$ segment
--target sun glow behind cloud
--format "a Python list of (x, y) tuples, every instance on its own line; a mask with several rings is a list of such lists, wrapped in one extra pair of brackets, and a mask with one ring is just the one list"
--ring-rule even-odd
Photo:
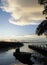
[(42, 13), (43, 9), (44, 9), (43, 6), (38, 5), (38, 0), (1, 0), (2, 6), (0, 7), (3, 11), (11, 13), (11, 18), (10, 16), (9, 23), (11, 23), (17, 25), (30, 25), (31, 24), (36, 25), (40, 23), (44, 18), (45, 20), (45, 18)]

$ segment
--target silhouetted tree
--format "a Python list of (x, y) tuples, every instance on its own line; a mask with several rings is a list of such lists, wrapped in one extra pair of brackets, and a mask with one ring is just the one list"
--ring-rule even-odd
[(44, 1), (46, 0), (38, 0), (38, 2), (40, 5), (44, 5)]
[(42, 35), (44, 32), (45, 34), (45, 32), (47, 29), (47, 20), (45, 20), (40, 24), (38, 26), (36, 32), (38, 35)]
[(44, 5), (43, 15), (44, 13), (46, 17), (46, 19), (39, 24), (36, 30), (36, 32), (38, 35), (42, 35), (44, 33), (46, 36), (47, 34), (46, 30), (47, 32), (47, 0), (38, 0), (38, 2), (40, 5)]
[(38, 2), (40, 5), (44, 5), (43, 15), (44, 13), (45, 15), (47, 20), (47, 0), (38, 0)]

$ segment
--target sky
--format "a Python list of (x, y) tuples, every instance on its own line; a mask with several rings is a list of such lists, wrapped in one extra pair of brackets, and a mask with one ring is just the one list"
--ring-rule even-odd
[(0, 0), (0, 39), (9, 38), (14, 38), (18, 37), (18, 36), (23, 38), (23, 36), (27, 38), (28, 36), (30, 38), (34, 36), (35, 34), (36, 36), (36, 30), (37, 26), (42, 22), (43, 19), (44, 21), (45, 17), (42, 13), (42, 12), (44, 9), (44, 8), (42, 5), (41, 7), (39, 3), (38, 5), (38, 0)]

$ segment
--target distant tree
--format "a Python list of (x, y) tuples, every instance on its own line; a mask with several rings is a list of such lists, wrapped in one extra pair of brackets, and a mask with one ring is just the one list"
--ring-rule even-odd
[(44, 13), (46, 17), (45, 16), (46, 19), (39, 24), (36, 30), (36, 32), (38, 35), (42, 35), (44, 33), (47, 37), (47, 31), (46, 33), (47, 29), (47, 0), (38, 0), (38, 2), (40, 5), (44, 5), (43, 15)]

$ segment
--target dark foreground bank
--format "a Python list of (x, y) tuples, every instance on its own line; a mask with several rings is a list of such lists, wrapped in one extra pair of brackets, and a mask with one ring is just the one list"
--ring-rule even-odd
[(0, 44), (0, 48), (13, 48), (20, 47), (24, 46), (24, 44), (20, 42), (5, 42), (1, 41)]

